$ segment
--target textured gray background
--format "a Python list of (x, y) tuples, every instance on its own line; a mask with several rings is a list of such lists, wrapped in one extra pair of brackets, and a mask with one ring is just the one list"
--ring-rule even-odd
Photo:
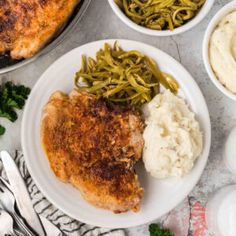
[[(193, 29), (187, 32), (177, 36), (163, 38), (147, 36), (137, 32), (129, 28), (117, 18), (117, 17), (112, 11), (107, 0), (93, 0), (82, 20), (77, 26), (73, 33), (58, 47), (46, 56), (40, 58), (35, 62), (13, 72), (1, 76), (3, 81), (10, 80), (22, 83), (30, 87), (32, 87), (46, 68), (59, 57), (70, 50), (80, 45), (93, 41), (102, 39), (117, 38), (132, 39), (147, 43), (156, 47), (166, 52), (182, 63), (182, 64), (192, 75), (202, 90), (208, 106), (211, 118), (212, 128), (212, 145), (208, 163), (200, 181), (191, 194), (205, 204), (210, 194), (218, 188), (227, 184), (236, 182), (236, 177), (226, 170), (222, 162), (222, 148), (226, 137), (231, 128), (236, 124), (236, 114), (235, 103), (220, 93), (210, 81), (203, 64), (202, 55), (202, 41), (205, 30), (210, 20), (217, 10), (230, 1), (228, 0), (217, 0), (207, 17), (198, 25)], [(0, 149), (6, 149), (11, 150), (16, 149), (20, 149), (20, 129), (22, 112), (20, 112), (18, 121), (13, 124), (0, 119), (0, 122), (6, 126), (7, 132), (0, 140)], [(136, 227), (128, 230), (130, 235), (148, 235), (147, 225)]]

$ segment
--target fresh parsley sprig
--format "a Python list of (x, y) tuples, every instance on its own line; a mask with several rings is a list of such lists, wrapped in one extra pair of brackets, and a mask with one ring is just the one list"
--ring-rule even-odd
[[(22, 85), (15, 85), (11, 82), (8, 82), (0, 86), (0, 117), (6, 118), (12, 122), (16, 121), (18, 117), (16, 112), (15, 109), (21, 109), (23, 108), (25, 104), (25, 100), (27, 99), (30, 92), (30, 88), (28, 88)], [(0, 125), (0, 135), (2, 135), (6, 132), (4, 127)]]
[(158, 224), (150, 224), (149, 227), (150, 236), (174, 236), (169, 229), (165, 229), (163, 228)]
[(0, 136), (4, 134), (5, 132), (5, 128), (4, 127), (0, 125)]

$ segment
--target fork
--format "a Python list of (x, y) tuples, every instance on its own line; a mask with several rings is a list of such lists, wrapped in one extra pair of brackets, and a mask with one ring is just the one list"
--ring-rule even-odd
[(16, 213), (15, 208), (16, 203), (15, 199), (13, 195), (10, 191), (4, 184), (0, 178), (0, 203), (4, 209), (8, 211), (12, 216), (16, 222), (17, 224), (26, 235), (27, 236), (35, 236), (35, 234), (26, 226), (24, 222), (18, 214)]
[[(14, 197), (14, 195), (11, 188), (10, 184), (2, 177), (0, 175), (0, 181), (2, 181), (2, 182), (8, 189), (12, 194)], [(53, 224), (51, 223), (45, 218), (41, 216), (40, 215), (41, 222), (42, 220), (43, 225), (48, 225)], [(57, 228), (60, 233), (57, 235), (62, 236), (66, 235), (61, 231), (61, 230)], [(16, 230), (15, 231), (18, 235), (18, 232)], [(21, 235), (19, 234), (19, 236), (23, 236), (25, 235)]]
[(4, 210), (2, 209), (0, 209), (0, 223), (1, 221), (0, 228), (0, 234), (3, 235), (8, 234), (20, 236), (24, 236), (24, 234), (19, 231), (20, 230), (14, 229), (13, 230), (13, 225), (14, 223), (12, 218), (10, 214)]
[(0, 235), (10, 234), (11, 235), (16, 235), (14, 234), (13, 225), (13, 220), (11, 216), (6, 212), (4, 210), (0, 209), (0, 223), (1, 221), (0, 228)]

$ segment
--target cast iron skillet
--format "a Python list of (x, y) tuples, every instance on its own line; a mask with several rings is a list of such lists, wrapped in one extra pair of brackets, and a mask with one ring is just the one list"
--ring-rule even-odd
[(75, 26), (81, 19), (85, 11), (89, 5), (91, 1), (92, 0), (81, 0), (81, 1), (76, 7), (73, 13), (67, 22), (61, 29), (50, 41), (50, 42), (46, 44), (43, 49), (42, 49), (35, 55), (32, 58), (19, 60), (12, 60), (8, 54), (2, 55), (0, 55), (0, 74), (6, 73), (21, 67), (35, 60), (42, 55), (46, 54), (60, 44), (65, 38), (68, 34)]

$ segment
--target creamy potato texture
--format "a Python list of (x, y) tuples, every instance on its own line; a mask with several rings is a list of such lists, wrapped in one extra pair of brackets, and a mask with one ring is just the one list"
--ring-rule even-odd
[(222, 84), (229, 90), (234, 93), (236, 93), (236, 11), (233, 11), (222, 19), (221, 21), (214, 31), (211, 37), (209, 47), (209, 57), (212, 68), (217, 77)]
[(145, 117), (146, 127), (144, 131), (144, 136), (145, 144), (143, 154), (143, 159), (146, 169), (153, 177), (160, 178), (164, 178), (172, 176), (182, 176), (188, 173), (193, 167), (195, 161), (202, 151), (202, 135), (200, 131), (199, 124), (196, 120), (193, 112), (191, 112), (184, 100), (175, 95), (168, 90), (166, 90), (163, 94), (159, 94), (150, 102), (144, 106), (143, 110)]

